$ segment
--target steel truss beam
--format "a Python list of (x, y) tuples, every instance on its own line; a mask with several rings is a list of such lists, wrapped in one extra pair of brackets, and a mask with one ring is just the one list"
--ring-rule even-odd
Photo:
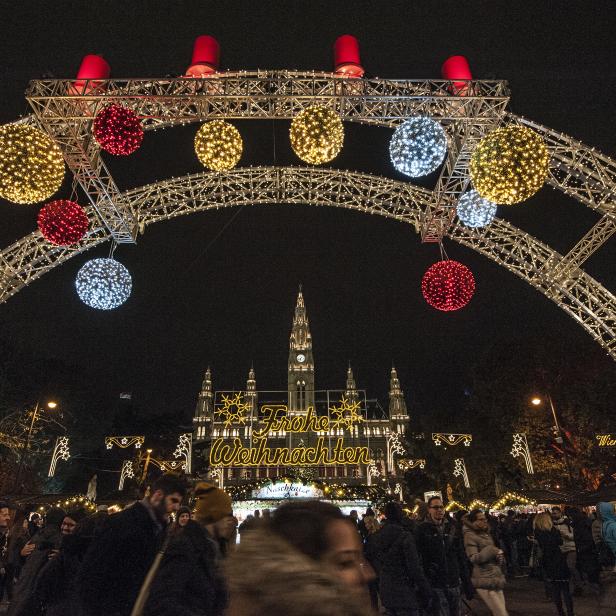
[[(407, 183), (365, 174), (332, 169), (259, 167), (238, 169), (225, 173), (202, 173), (164, 181), (129, 190), (121, 196), (136, 212), (140, 226), (207, 209), (257, 204), (306, 204), (342, 207), (366, 213), (377, 214), (412, 225), (416, 232), (420, 232), (420, 218), (425, 208), (435, 205), (435, 193)], [(455, 223), (447, 233), (450, 238), (486, 256), (528, 282), (548, 297), (573, 318), (616, 360), (616, 297), (578, 267), (571, 268), (565, 278), (552, 276), (550, 264), (561, 262), (564, 258), (553, 249), (501, 219), (497, 219), (486, 229), (471, 229)], [(4, 250), (0, 255), (7, 272), (0, 280), (0, 300), (4, 301), (23, 287), (54, 267), (75, 255), (110, 238), (108, 231), (100, 224), (94, 226), (77, 249), (60, 249), (47, 244), (37, 231)]]

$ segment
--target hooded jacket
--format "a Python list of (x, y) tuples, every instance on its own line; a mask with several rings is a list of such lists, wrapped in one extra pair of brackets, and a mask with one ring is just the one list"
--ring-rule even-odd
[(500, 566), (496, 560), (500, 550), (495, 546), (489, 530), (480, 529), (466, 517), (463, 520), (463, 536), (466, 553), (473, 566), (471, 580), (473, 585), (476, 589), (501, 590), (505, 587), (505, 577)]
[(602, 502), (598, 504), (597, 508), (603, 521), (602, 530), (603, 541), (611, 550), (616, 557), (616, 515), (614, 503)]

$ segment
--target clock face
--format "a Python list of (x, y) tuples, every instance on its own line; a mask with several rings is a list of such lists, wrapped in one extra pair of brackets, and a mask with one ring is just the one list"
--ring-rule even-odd
[(304, 354), (301, 353), (297, 355), (296, 358), (299, 363), (301, 363), (305, 362), (306, 358)]

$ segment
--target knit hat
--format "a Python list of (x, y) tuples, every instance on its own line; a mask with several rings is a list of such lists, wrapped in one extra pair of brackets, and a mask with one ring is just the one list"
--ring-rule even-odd
[(195, 516), (196, 520), (202, 524), (210, 524), (218, 521), (227, 516), (232, 515), (232, 504), (231, 497), (224, 491), (211, 484), (204, 482), (199, 482), (195, 488), (195, 497), (196, 501)]

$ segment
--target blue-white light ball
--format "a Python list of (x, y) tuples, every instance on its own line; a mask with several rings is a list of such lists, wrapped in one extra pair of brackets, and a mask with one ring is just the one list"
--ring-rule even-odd
[(104, 310), (114, 309), (123, 304), (131, 294), (132, 286), (132, 280), (129, 272), (121, 263), (111, 258), (97, 258), (86, 262), (78, 272), (75, 284), (79, 298), (87, 305), (93, 308)]
[(460, 220), (465, 226), (473, 228), (480, 228), (489, 225), (495, 217), (497, 209), (497, 204), (481, 197), (476, 190), (470, 190), (461, 196), (457, 205), (457, 215)]
[(419, 177), (424, 176), (436, 170), (445, 158), (447, 150), (447, 139), (445, 131), (439, 123), (427, 117), (417, 117), (406, 121), (395, 129), (390, 142), (390, 157), (395, 169), (411, 177)]

